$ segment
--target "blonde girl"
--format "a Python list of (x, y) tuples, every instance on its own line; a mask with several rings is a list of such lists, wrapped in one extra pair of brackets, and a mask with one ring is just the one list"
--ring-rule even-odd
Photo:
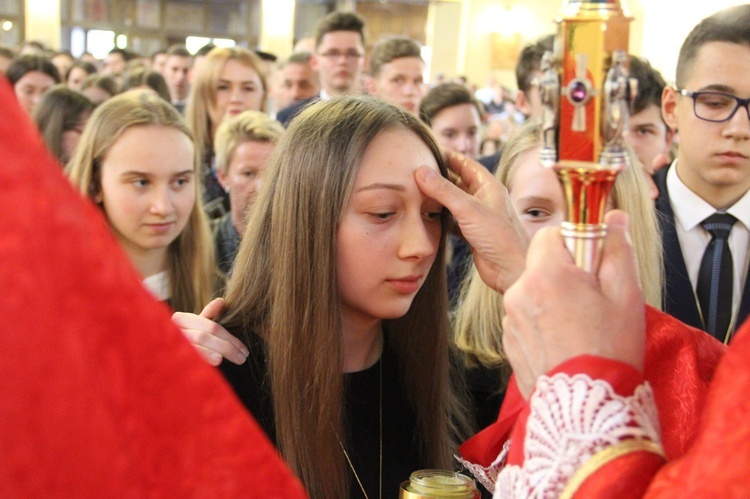
[[(561, 188), (553, 171), (541, 167), (539, 163), (539, 152), (541, 145), (541, 122), (534, 120), (523, 125), (507, 142), (495, 176), (508, 188), (512, 205), (530, 235), (540, 228), (549, 225), (559, 225), (566, 213)], [(464, 283), (462, 297), (455, 320), (455, 340), (457, 345), (465, 354), (470, 364), (502, 369), (504, 379), (497, 388), (501, 390), (510, 373), (502, 347), (502, 295), (485, 286), (473, 265)], [(614, 185), (609, 208), (621, 209), (629, 214), (632, 220), (631, 233), (640, 271), (640, 278), (646, 302), (657, 309), (661, 307), (663, 265), (659, 232), (655, 212), (646, 187), (638, 168), (631, 165), (618, 175)]]
[(75, 187), (99, 206), (108, 220), (114, 234), (144, 280), (144, 284), (158, 299), (165, 300), (177, 311), (199, 312), (211, 297), (216, 275), (210, 233), (205, 215), (198, 202), (198, 163), (192, 135), (172, 105), (148, 91), (133, 91), (112, 98), (96, 109), (83, 132), (78, 148), (67, 169), (68, 176)]
[(191, 92), (185, 112), (185, 119), (194, 136), (199, 158), (202, 162), (203, 201), (207, 212), (212, 218), (217, 218), (229, 210), (228, 198), (217, 181), (214, 162), (214, 142), (217, 129), (224, 120), (247, 110), (264, 111), (267, 90), (263, 63), (258, 56), (246, 49), (239, 47), (232, 48), (213, 48), (201, 63), (192, 82)]

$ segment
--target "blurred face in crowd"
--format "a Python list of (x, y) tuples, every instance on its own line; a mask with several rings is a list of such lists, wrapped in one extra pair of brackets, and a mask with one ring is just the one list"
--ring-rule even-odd
[(88, 75), (88, 74), (82, 67), (76, 67), (71, 69), (67, 79), (66, 83), (68, 87), (74, 90), (80, 90), (81, 85)]
[(154, 55), (151, 67), (153, 70), (162, 74), (164, 69), (167, 58), (167, 55), (164, 53), (158, 53)]
[(237, 146), (228, 163), (226, 173), (217, 170), (217, 175), (220, 183), (229, 193), (232, 223), (239, 234), (243, 234), (246, 223), (246, 215), (248, 208), (255, 199), (262, 184), (262, 178), (263, 172), (275, 148), (275, 144), (271, 142), (257, 141), (247, 141), (241, 143)]
[(277, 73), (276, 105), (277, 109), (282, 109), (290, 105), (294, 102), (312, 97), (318, 94), (320, 86), (318, 82), (317, 74), (313, 71), (311, 64), (299, 63), (288, 63)]
[(423, 75), (425, 68), (424, 62), (418, 57), (403, 57), (394, 59), (382, 65), (378, 74), (374, 80), (374, 93), (378, 98), (397, 106), (413, 114), (418, 114), (420, 102), (424, 94)]
[(126, 64), (124, 57), (119, 53), (109, 53), (105, 58), (102, 73), (115, 76), (120, 75), (124, 72)]
[(449, 151), (458, 152), (472, 158), (476, 158), (479, 153), (480, 139), (479, 135), (481, 123), (479, 113), (475, 105), (467, 103), (444, 108), (433, 117), (431, 127), (441, 147)]
[(61, 162), (64, 166), (73, 156), (78, 147), (83, 131), (90, 117), (90, 113), (85, 113), (74, 126), (69, 129), (63, 131), (61, 135)]
[(659, 154), (667, 154), (671, 145), (672, 135), (661, 117), (661, 107), (654, 105), (650, 105), (641, 111), (630, 116), (629, 121), (629, 128), (625, 131), (624, 136), (633, 149), (640, 162), (644, 165), (651, 165), (655, 157)]
[(261, 110), (264, 97), (265, 97), (261, 77), (254, 69), (236, 60), (228, 59), (223, 68), (216, 89), (215, 100), (210, 107), (209, 112), (213, 130), (227, 117), (236, 115), (247, 110)]
[(169, 55), (166, 60), (163, 72), (162, 73), (169, 89), (170, 95), (173, 101), (184, 101), (188, 96), (190, 87), (188, 78), (191, 66), (191, 57), (176, 55)]
[(359, 33), (351, 31), (333, 31), (324, 35), (311, 60), (313, 69), (318, 72), (322, 88), (329, 94), (354, 92), (358, 90), (359, 78), (364, 66), (364, 48)]
[(54, 79), (50, 76), (40, 71), (29, 71), (16, 82), (14, 89), (19, 102), (30, 116), (36, 107), (45, 91), (52, 87), (55, 83)]
[(61, 80), (65, 77), (68, 71), (72, 65), (74, 60), (72, 56), (62, 53), (61, 54), (57, 54), (51, 58), (51, 61), (55, 66), (58, 70), (59, 75)]
[(168, 247), (179, 235), (185, 227), (195, 202), (193, 143), (185, 134), (174, 128), (152, 125), (131, 127), (124, 131), (106, 154), (101, 163), (101, 187), (96, 200), (101, 204), (116, 238), (133, 260), (154, 257), (166, 258)]

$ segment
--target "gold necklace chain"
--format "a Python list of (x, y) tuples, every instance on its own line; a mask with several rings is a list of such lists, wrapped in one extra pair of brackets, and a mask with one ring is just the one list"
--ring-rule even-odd
[[(381, 353), (381, 358), (379, 361), (379, 498), (382, 499), (382, 474), (383, 450), (382, 427), (382, 409), (383, 401), (382, 392), (383, 388), (382, 377), (382, 363), (383, 361)], [(334, 432), (336, 436), (350, 468), (352, 471), (365, 499), (369, 499), (368, 495), (344, 446), (334, 427)]]

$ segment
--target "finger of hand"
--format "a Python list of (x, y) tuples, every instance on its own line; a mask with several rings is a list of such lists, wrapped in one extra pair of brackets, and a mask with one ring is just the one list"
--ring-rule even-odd
[(185, 336), (193, 345), (197, 349), (203, 349), (216, 354), (238, 365), (246, 362), (247, 356), (244, 351), (236, 347), (234, 343), (218, 336), (218, 335), (208, 333), (204, 330), (186, 329), (181, 330)]
[(459, 176), (464, 189), (471, 194), (475, 193), (487, 182), (494, 179), (493, 175), (483, 166), (479, 163), (461, 154), (448, 151), (446, 156), (450, 170)]
[(199, 345), (194, 345), (196, 350), (209, 364), (213, 366), (217, 366), (221, 364), (222, 360), (222, 356), (217, 353)]
[(225, 302), (223, 298), (220, 297), (213, 300), (205, 306), (203, 310), (201, 311), (200, 316), (205, 318), (214, 319), (219, 316), (225, 307)]
[(243, 342), (239, 339), (230, 333), (225, 329), (219, 325), (219, 329), (213, 334), (217, 337), (231, 344), (246, 357), (249, 355), (249, 351)]
[(598, 274), (602, 292), (611, 299), (621, 303), (625, 300), (640, 300), (640, 282), (634, 250), (630, 240), (629, 229), (629, 218), (627, 214), (619, 210), (612, 210), (604, 217), (608, 228), (602, 252), (602, 259)]
[[(209, 336), (215, 336), (232, 344), (238, 350), (242, 352), (245, 356), (249, 355), (249, 351), (242, 341), (232, 335), (221, 326), (209, 318), (190, 313), (179, 312), (175, 312), (172, 317), (173, 323), (179, 327), (183, 332), (192, 331), (203, 333)], [(221, 300), (221, 306), (223, 306), (223, 299), (218, 299), (211, 302), (206, 308), (217, 302), (217, 300)]]
[(464, 211), (466, 204), (470, 202), (471, 197), (465, 192), (445, 178), (437, 174), (433, 169), (426, 167), (420, 167), (415, 174), (416, 181), (421, 191), (427, 196), (439, 202), (456, 216)]
[(527, 251), (526, 260), (526, 268), (530, 269), (535, 268), (541, 268), (573, 263), (573, 259), (565, 244), (559, 227), (546, 227), (541, 229), (535, 234), (530, 243)]

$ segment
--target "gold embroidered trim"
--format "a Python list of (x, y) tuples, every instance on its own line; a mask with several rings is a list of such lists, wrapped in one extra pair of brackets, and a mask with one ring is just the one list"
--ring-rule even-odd
[(588, 478), (605, 465), (620, 457), (637, 452), (648, 452), (659, 455), (666, 461), (666, 457), (661, 446), (649, 440), (635, 439), (629, 439), (621, 442), (613, 446), (608, 447), (597, 453), (584, 463), (575, 473), (567, 483), (560, 496), (561, 499), (571, 499), (580, 487)]

